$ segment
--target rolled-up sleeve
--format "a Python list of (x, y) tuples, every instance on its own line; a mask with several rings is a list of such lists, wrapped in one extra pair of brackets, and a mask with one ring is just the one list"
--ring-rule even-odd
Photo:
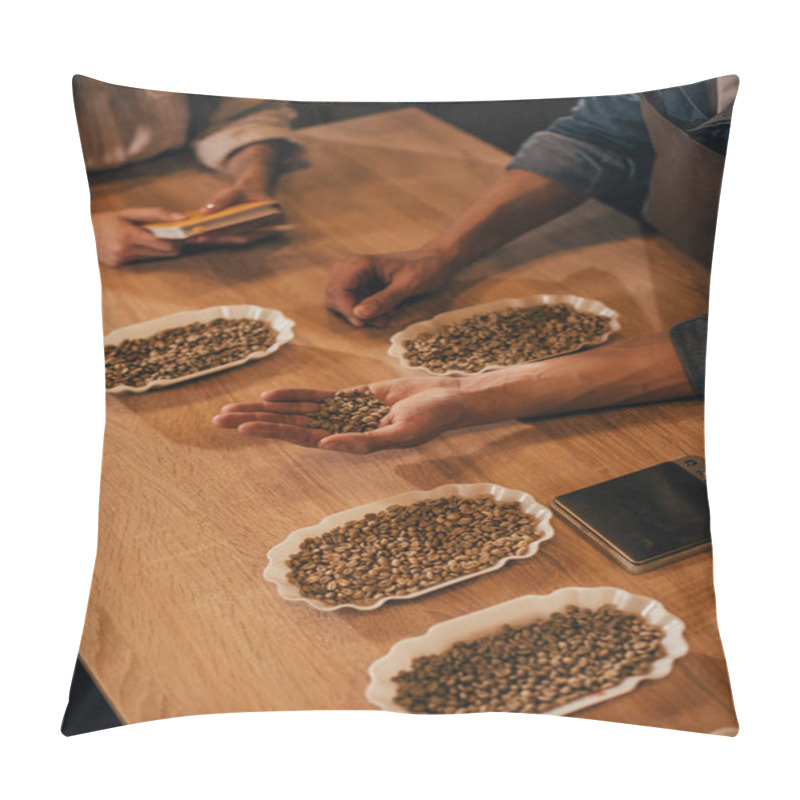
[(291, 139), (291, 123), (296, 114), (287, 103), (276, 101), (261, 102), (251, 111), (239, 114), (232, 118), (215, 121), (196, 136), (190, 144), (197, 160), (211, 169), (218, 170), (229, 156), (238, 150), (249, 145), (262, 142), (279, 141), (282, 146), (282, 158), (286, 160), (297, 155), (300, 149), (299, 145)]
[(653, 151), (637, 95), (602, 96), (581, 99), (569, 115), (558, 119), (544, 131), (536, 132), (524, 143), (507, 168), (533, 172), (574, 187), (629, 213), (638, 213), (646, 194), (653, 161)]
[(687, 320), (676, 325), (670, 330), (670, 337), (692, 387), (702, 396), (704, 391), (706, 365), (707, 315)]

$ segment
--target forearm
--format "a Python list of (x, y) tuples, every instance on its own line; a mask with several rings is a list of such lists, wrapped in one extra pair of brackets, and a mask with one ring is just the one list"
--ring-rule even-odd
[(547, 416), (554, 414), (696, 396), (668, 334), (663, 332), (574, 354), (460, 379), (460, 387), (464, 398), (465, 412), (460, 422), (460, 428), (512, 419)]
[(442, 233), (423, 248), (435, 252), (454, 270), (461, 268), (530, 230), (572, 209), (587, 199), (588, 195), (569, 186), (528, 171), (513, 169), (507, 171), (485, 194)]
[(236, 187), (246, 192), (271, 194), (274, 186), (279, 158), (279, 144), (275, 142), (262, 142), (246, 146), (236, 151), (224, 161), (220, 170), (232, 183)]

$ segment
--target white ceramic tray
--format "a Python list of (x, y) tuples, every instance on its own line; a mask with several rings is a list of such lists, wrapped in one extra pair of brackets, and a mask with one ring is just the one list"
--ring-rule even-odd
[(546, 358), (553, 358), (606, 342), (610, 336), (620, 330), (619, 314), (601, 302), (572, 295), (560, 295), (547, 294), (516, 298), (509, 298), (454, 310), (437, 315), (430, 319), (415, 323), (392, 336), (390, 342), (389, 355), (399, 360), (402, 366), (408, 369), (438, 376), (463, 376), (481, 373), (503, 368), (508, 365), (489, 365), (478, 371), (450, 370), (443, 372), (434, 372), (426, 367), (410, 365), (406, 357), (405, 342), (422, 334), (436, 332), (446, 325), (477, 315), (510, 308), (527, 308), (539, 305), (549, 305), (563, 303), (571, 306), (579, 312), (590, 313), (609, 318), (611, 322), (609, 331), (590, 345), (583, 345)]
[(387, 654), (372, 664), (369, 669), (370, 683), (366, 692), (367, 700), (382, 710), (410, 713), (394, 702), (397, 686), (391, 679), (400, 672), (409, 669), (414, 658), (441, 653), (457, 642), (469, 641), (498, 632), (503, 625), (522, 626), (547, 617), (572, 605), (593, 609), (610, 604), (625, 612), (639, 614), (649, 623), (660, 626), (666, 632), (661, 644), (665, 654), (653, 663), (649, 673), (628, 677), (617, 686), (582, 697), (543, 713), (551, 715), (567, 715), (631, 691), (642, 681), (665, 677), (671, 671), (674, 661), (688, 653), (688, 645), (683, 637), (684, 623), (666, 610), (662, 604), (651, 598), (632, 594), (615, 587), (571, 587), (558, 590), (548, 595), (527, 595), (434, 625), (422, 636), (401, 640), (394, 645)]
[(267, 349), (252, 352), (244, 358), (204, 370), (169, 379), (157, 379), (141, 386), (133, 386), (119, 384), (106, 390), (110, 393), (142, 393), (154, 388), (169, 386), (239, 366), (249, 361), (263, 358), (273, 353), (294, 337), (293, 328), (295, 323), (277, 310), (253, 305), (229, 305), (180, 312), (117, 329), (104, 337), (104, 345), (117, 345), (126, 339), (146, 338), (166, 329), (184, 326), (197, 322), (204, 323), (220, 318), (231, 319), (252, 319), (268, 323), (277, 333), (277, 340)]
[[(268, 554), (268, 564), (263, 574), (266, 580), (275, 584), (281, 597), (289, 601), (302, 601), (321, 611), (333, 611), (344, 608), (352, 608), (361, 611), (369, 611), (377, 608), (390, 600), (408, 600), (501, 568), (507, 561), (528, 558), (536, 554), (542, 542), (552, 538), (554, 534), (550, 521), (553, 513), (527, 493), (488, 483), (474, 484), (453, 484), (443, 485), (428, 491), (413, 491), (387, 498), (327, 516), (316, 525), (296, 530), (282, 542), (271, 549)], [(498, 502), (519, 504), (522, 511), (536, 520), (540, 538), (531, 543), (524, 554), (503, 557), (490, 566), (425, 588), (413, 593), (382, 597), (370, 605), (359, 605), (350, 603), (333, 606), (316, 599), (303, 596), (298, 586), (288, 581), (288, 560), (299, 548), (300, 543), (307, 538), (321, 535), (327, 531), (350, 521), (360, 519), (369, 513), (375, 513), (394, 505), (408, 505), (417, 501), (455, 495), (467, 498), (476, 497), (490, 493)]]

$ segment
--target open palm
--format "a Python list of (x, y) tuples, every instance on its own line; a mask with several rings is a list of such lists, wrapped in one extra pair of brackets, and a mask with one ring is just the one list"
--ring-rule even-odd
[(310, 417), (333, 392), (308, 389), (284, 389), (263, 393), (259, 402), (227, 404), (213, 420), (214, 426), (235, 429), (241, 434), (282, 440), (309, 447), (363, 454), (385, 449), (417, 445), (457, 426), (463, 415), (463, 405), (458, 379), (430, 377), (392, 380), (352, 387), (345, 391), (369, 392), (391, 407), (378, 429), (364, 433), (347, 433), (335, 434), (316, 428), (309, 427)]

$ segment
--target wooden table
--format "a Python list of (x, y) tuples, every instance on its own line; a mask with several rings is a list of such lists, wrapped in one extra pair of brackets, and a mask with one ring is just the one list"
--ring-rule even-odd
[[(173, 260), (103, 270), (104, 330), (186, 309), (244, 302), (279, 308), (297, 322), (295, 340), (272, 357), (209, 378), (141, 395), (108, 395), (97, 561), (80, 655), (125, 723), (191, 714), (287, 709), (364, 709), (368, 666), (400, 639), (421, 634), (432, 624), (528, 593), (548, 593), (563, 586), (613, 586), (654, 597), (685, 622), (690, 651), (667, 677), (579, 714), (585, 717), (708, 732), (736, 725), (723, 653), (718, 636), (709, 552), (637, 577), (626, 573), (556, 518), (556, 536), (534, 558), (421, 599), (390, 603), (374, 612), (320, 613), (302, 604), (284, 602), (262, 577), (267, 550), (294, 529), (315, 523), (327, 514), (393, 494), (455, 482), (492, 482), (530, 492), (546, 504), (558, 494), (687, 454), (703, 455), (703, 403), (691, 400), (492, 426), (452, 433), (419, 448), (359, 456), (310, 450), (279, 442), (247, 438), (211, 426), (210, 419), (225, 403), (253, 399), (266, 388), (301, 386), (333, 389), (402, 374), (386, 353), (389, 331), (354, 329), (322, 308), (328, 264), (347, 252), (386, 252), (418, 246), (472, 202), (501, 171), (508, 155), (414, 108), (300, 130), (310, 167), (284, 175), (278, 193), (296, 230), (284, 240), (246, 248), (196, 252)], [(668, 327), (707, 308), (708, 272), (658, 237), (644, 237), (637, 223), (593, 201), (466, 269), (446, 292), (403, 310), (392, 330), (451, 308), (507, 297), (553, 292), (595, 297), (620, 312), (626, 338)], [(91, 181), (94, 210), (159, 204), (188, 210), (207, 200), (220, 181), (196, 168), (188, 157), (172, 156)]]

